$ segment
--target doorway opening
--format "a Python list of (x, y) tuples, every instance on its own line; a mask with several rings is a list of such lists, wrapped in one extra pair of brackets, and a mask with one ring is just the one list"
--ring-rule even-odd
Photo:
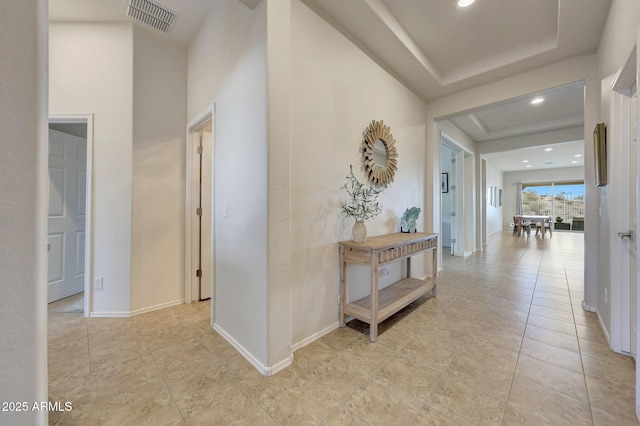
[(470, 256), (473, 252), (475, 247), (475, 225), (474, 166), (473, 155), (462, 148), (450, 137), (441, 132), (441, 175), (442, 179), (441, 186), (441, 204), (442, 210), (441, 219), (442, 241), (443, 253), (449, 254), (453, 256), (464, 257)]
[(47, 286), (49, 309), (60, 312), (82, 312), (85, 317), (89, 316), (91, 309), (91, 285), (93, 273), (92, 252), (92, 181), (93, 159), (93, 115), (66, 115), (49, 117), (49, 157), (48, 166), (49, 172), (48, 237), (47, 245), (48, 259), (48, 273)]
[(197, 118), (187, 125), (186, 180), (186, 191), (187, 195), (186, 206), (185, 277), (185, 303), (189, 303), (211, 299), (214, 292), (214, 239), (213, 212), (214, 201), (213, 194), (213, 158), (214, 153), (213, 134), (213, 107), (204, 112)]

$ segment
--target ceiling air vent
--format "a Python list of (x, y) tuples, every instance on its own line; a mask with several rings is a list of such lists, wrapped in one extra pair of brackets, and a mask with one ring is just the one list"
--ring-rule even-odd
[(126, 6), (126, 12), (128, 16), (155, 29), (159, 30), (167, 34), (170, 32), (177, 17), (175, 13), (156, 3), (148, 0), (128, 0)]

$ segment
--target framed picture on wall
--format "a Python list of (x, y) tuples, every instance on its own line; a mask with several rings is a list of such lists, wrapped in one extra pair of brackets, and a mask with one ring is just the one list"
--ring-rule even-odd
[(486, 196), (487, 204), (490, 205), (491, 205), (491, 199), (492, 189), (491, 187), (487, 187), (487, 192)]
[(449, 187), (448, 172), (445, 172), (441, 173), (441, 192), (444, 193), (448, 193), (449, 191)]
[(501, 207), (503, 202), (502, 199), (503, 193), (502, 189), (498, 189), (498, 206)]

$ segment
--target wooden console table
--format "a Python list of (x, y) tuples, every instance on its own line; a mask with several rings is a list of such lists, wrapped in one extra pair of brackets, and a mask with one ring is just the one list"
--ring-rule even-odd
[[(348, 315), (370, 324), (370, 339), (372, 343), (377, 340), (378, 324), (431, 290), (435, 297), (436, 289), (437, 263), (437, 234), (423, 233), (395, 233), (376, 237), (370, 237), (363, 243), (355, 243), (351, 241), (344, 241), (339, 243), (340, 262), (340, 326), (344, 328)], [(354, 302), (346, 304), (346, 267), (348, 263), (370, 266), (371, 272), (371, 277), (370, 281), (371, 289), (370, 295)], [(406, 259), (406, 277), (390, 286), (378, 291), (378, 285), (379, 267), (401, 259)], [(425, 252), (431, 249), (433, 254), (432, 269), (432, 276), (424, 280), (411, 277), (411, 256)]]

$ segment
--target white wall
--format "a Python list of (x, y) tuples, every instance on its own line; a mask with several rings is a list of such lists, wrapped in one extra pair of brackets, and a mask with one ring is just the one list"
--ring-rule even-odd
[[(356, 174), (362, 181), (360, 145), (363, 131), (373, 119), (385, 121), (397, 141), (398, 171), (395, 180), (381, 197), (384, 212), (380, 216), (366, 223), (369, 236), (399, 231), (399, 220), (406, 208), (418, 205), (422, 210), (418, 225), (418, 231), (432, 231), (431, 226), (423, 224), (424, 212), (433, 206), (424, 203), (425, 155), (425, 104), (383, 70), (342, 35), (299, 1), (293, 0), (292, 7), (291, 155), (291, 211), (292, 241), (291, 245), (292, 279), (291, 289), (292, 307), (292, 342), (296, 348), (337, 324), (339, 276), (338, 241), (350, 239), (353, 221), (341, 217), (339, 210), (340, 188), (349, 172), (349, 164), (353, 164)], [(348, 272), (348, 299), (353, 300), (369, 293), (369, 268), (350, 265)], [(400, 272), (398, 268), (381, 282), (383, 286), (391, 283)], [(415, 275), (425, 274), (421, 265), (416, 267)]]
[(133, 121), (132, 188), (131, 311), (135, 312), (169, 304), (182, 303), (184, 298), (184, 228), (185, 172), (185, 143), (187, 76), (187, 48), (151, 31), (135, 27), (133, 34)]
[[(47, 79), (46, 74), (47, 50), (47, 2), (43, 0), (0, 0), (0, 94), (0, 128), (3, 152), (0, 156), (0, 322), (2, 329), (0, 336), (0, 402), (26, 401), (30, 404), (36, 401), (47, 401), (46, 246), (48, 183)], [(0, 425), (47, 425), (47, 414), (43, 412), (19, 412), (1, 410)]]
[[(267, 89), (266, 8), (264, 2), (252, 11), (234, 0), (216, 0), (188, 51), (188, 106), (189, 122), (215, 101), (214, 138), (214, 194), (215, 270), (214, 319), (216, 328), (236, 344), (240, 351), (260, 369), (271, 367), (268, 344), (267, 243), (268, 138)], [(223, 217), (223, 204), (228, 204), (228, 217)]]
[(291, 338), (291, 219), (291, 133), (290, 129), (291, 109), (291, 0), (266, 0), (267, 10), (266, 24), (267, 28), (267, 46), (268, 126), (268, 268), (267, 274), (268, 284), (268, 312), (267, 327), (269, 362), (273, 373), (292, 363)]
[[(494, 205), (489, 205), (489, 198), (487, 195), (486, 218), (486, 231), (488, 236), (500, 231), (503, 229), (503, 223), (504, 193), (503, 173), (487, 160), (486, 175), (486, 188), (496, 187), (498, 189), (503, 189), (503, 206), (499, 206), (497, 202), (494, 201)], [(499, 198), (496, 194), (495, 199)]]
[(189, 46), (188, 55), (188, 120), (192, 120), (212, 104), (214, 95), (220, 91), (221, 87), (239, 64), (246, 56), (253, 46), (254, 42), (252, 34), (256, 32), (264, 31), (264, 15), (260, 10), (265, 6), (260, 6), (252, 11), (236, 0), (211, 0), (212, 5), (210, 11), (203, 21), (198, 33)]
[(603, 78), (618, 71), (622, 67), (635, 43), (640, 22), (640, 3), (636, 0), (613, 0), (611, 6), (608, 17), (599, 46), (598, 53), (599, 75)]
[(449, 120), (443, 120), (436, 123), (439, 131), (445, 134), (460, 147), (472, 154), (476, 152), (476, 142), (472, 139)]
[(104, 278), (104, 290), (94, 292), (91, 314), (128, 315), (130, 308), (131, 284), (131, 209), (132, 201), (133, 57), (132, 28), (131, 24), (109, 24), (51, 23), (50, 28), (50, 62), (49, 70), (51, 115), (94, 113), (94, 161), (93, 192), (94, 274)]

